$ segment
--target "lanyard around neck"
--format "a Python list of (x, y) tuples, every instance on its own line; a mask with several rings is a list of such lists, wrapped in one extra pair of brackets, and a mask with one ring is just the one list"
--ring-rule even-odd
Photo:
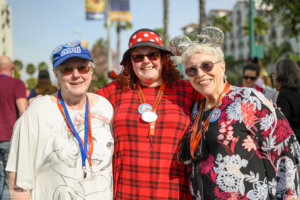
[[(192, 131), (190, 138), (190, 150), (192, 158), (194, 158), (194, 156), (195, 152), (200, 140), (201, 139), (204, 132), (207, 128), (209, 124), (209, 118), (208, 116), (204, 123), (202, 123), (205, 104), (205, 100), (203, 101), (201, 101), (201, 103), (199, 107), (199, 113), (195, 121), (193, 126)], [(225, 86), (218, 101), (217, 106), (210, 112), (212, 113), (219, 107), (224, 97), (231, 88), (231, 85), (227, 82), (226, 81)], [(199, 130), (200, 131), (196, 131), (198, 130), (199, 121), (201, 122), (201, 126)]]
[[(158, 93), (153, 106), (152, 108), (152, 112), (156, 113), (156, 110), (159, 103), (163, 95), (164, 90), (166, 86), (165, 85), (163, 82), (162, 85), (161, 85)], [(142, 104), (145, 103), (146, 103), (141, 87), (139, 83), (137, 84), (137, 88), (139, 95), (140, 100)], [(149, 135), (150, 137), (154, 136), (155, 128), (155, 121), (151, 122), (149, 122)]]
[(85, 118), (85, 120), (84, 140), (82, 140), (75, 128), (72, 122), (68, 112), (67, 108), (63, 99), (61, 95), (61, 91), (59, 89), (57, 97), (57, 103), (58, 107), (62, 114), (69, 129), (74, 135), (79, 145), (82, 161), (82, 166), (85, 167), (86, 165), (85, 161), (88, 159), (89, 165), (92, 166), (91, 159), (92, 154), (93, 150), (93, 141), (91, 128), (90, 109), (89, 103), (88, 96), (86, 96)]

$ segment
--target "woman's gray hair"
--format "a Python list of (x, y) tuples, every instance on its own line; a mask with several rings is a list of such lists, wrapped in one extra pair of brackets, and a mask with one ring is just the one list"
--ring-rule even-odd
[(224, 39), (224, 34), (222, 30), (216, 27), (210, 26), (203, 28), (195, 41), (191, 41), (188, 37), (183, 35), (177, 36), (173, 39), (170, 42), (170, 49), (174, 55), (183, 57), (182, 58), (183, 62), (187, 62), (185, 61), (192, 55), (198, 53), (202, 53), (212, 55), (217, 57), (218, 61), (224, 61), (224, 54), (222, 49), (221, 48), (222, 43), (223, 45)]

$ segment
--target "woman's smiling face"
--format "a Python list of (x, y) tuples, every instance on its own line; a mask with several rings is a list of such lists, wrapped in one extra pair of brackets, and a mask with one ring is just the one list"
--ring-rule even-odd
[[(133, 68), (133, 69), (141, 84), (145, 86), (151, 87), (155, 87), (161, 85), (163, 81), (162, 76), (162, 72), (161, 55), (159, 50), (153, 47), (141, 46), (142, 47), (137, 47), (132, 50), (131, 53), (131, 60)], [(143, 60), (139, 62), (135, 62), (133, 58), (134, 57), (138, 55), (144, 55)], [(147, 56), (145, 56), (150, 54), (155, 52), (157, 56), (158, 54), (158, 58), (156, 57), (158, 59), (151, 59)]]
[[(205, 96), (210, 97), (208, 96), (213, 96), (219, 92), (220, 88), (224, 83), (225, 69), (225, 62), (220, 62), (217, 58), (217, 57), (212, 55), (200, 53), (195, 53), (188, 57), (185, 64), (185, 69), (192, 67), (196, 67), (198, 71), (197, 75), (193, 77), (189, 77), (189, 79), (193, 87), (199, 92)], [(203, 71), (200, 67), (203, 62), (209, 62), (214, 63), (212, 68), (211, 71)]]

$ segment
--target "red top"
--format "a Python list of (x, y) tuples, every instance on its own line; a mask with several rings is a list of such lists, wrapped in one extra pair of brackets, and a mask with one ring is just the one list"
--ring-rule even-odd
[[(189, 188), (184, 167), (177, 160), (178, 145), (182, 137), (190, 124), (190, 112), (194, 102), (200, 99), (201, 95), (194, 90), (188, 81), (179, 80), (174, 83), (172, 88), (167, 85), (156, 112), (158, 116), (155, 127), (155, 134), (152, 141), (152, 149), (150, 149), (150, 141), (147, 137), (149, 133), (149, 124), (142, 121), (141, 115), (138, 111), (138, 106), (141, 104), (137, 90), (131, 90), (124, 92), (121, 87), (116, 81), (99, 90), (97, 93), (107, 98), (113, 104), (115, 111), (115, 115), (113, 119), (113, 125), (115, 144), (114, 158), (113, 162), (114, 184), (114, 199), (127, 199), (136, 200), (141, 199), (145, 200), (150, 199), (191, 199)], [(160, 87), (150, 88), (141, 87), (147, 104), (153, 105)]]
[(18, 112), (16, 104), (16, 100), (20, 98), (26, 98), (26, 90), (25, 85), (21, 80), (13, 78), (9, 76), (4, 75), (0, 75), (0, 141), (10, 141), (14, 124), (18, 117)]

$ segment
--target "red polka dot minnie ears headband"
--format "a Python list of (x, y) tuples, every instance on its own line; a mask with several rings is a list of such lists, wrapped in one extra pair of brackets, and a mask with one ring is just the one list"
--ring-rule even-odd
[(148, 46), (153, 47), (171, 54), (173, 53), (169, 50), (163, 47), (163, 42), (159, 34), (153, 30), (152, 29), (148, 29), (144, 28), (133, 33), (130, 38), (129, 41), (128, 45), (129, 47), (125, 52), (123, 55), (123, 56), (122, 60), (120, 64), (123, 65), (125, 64), (125, 61), (133, 48), (140, 46)]

